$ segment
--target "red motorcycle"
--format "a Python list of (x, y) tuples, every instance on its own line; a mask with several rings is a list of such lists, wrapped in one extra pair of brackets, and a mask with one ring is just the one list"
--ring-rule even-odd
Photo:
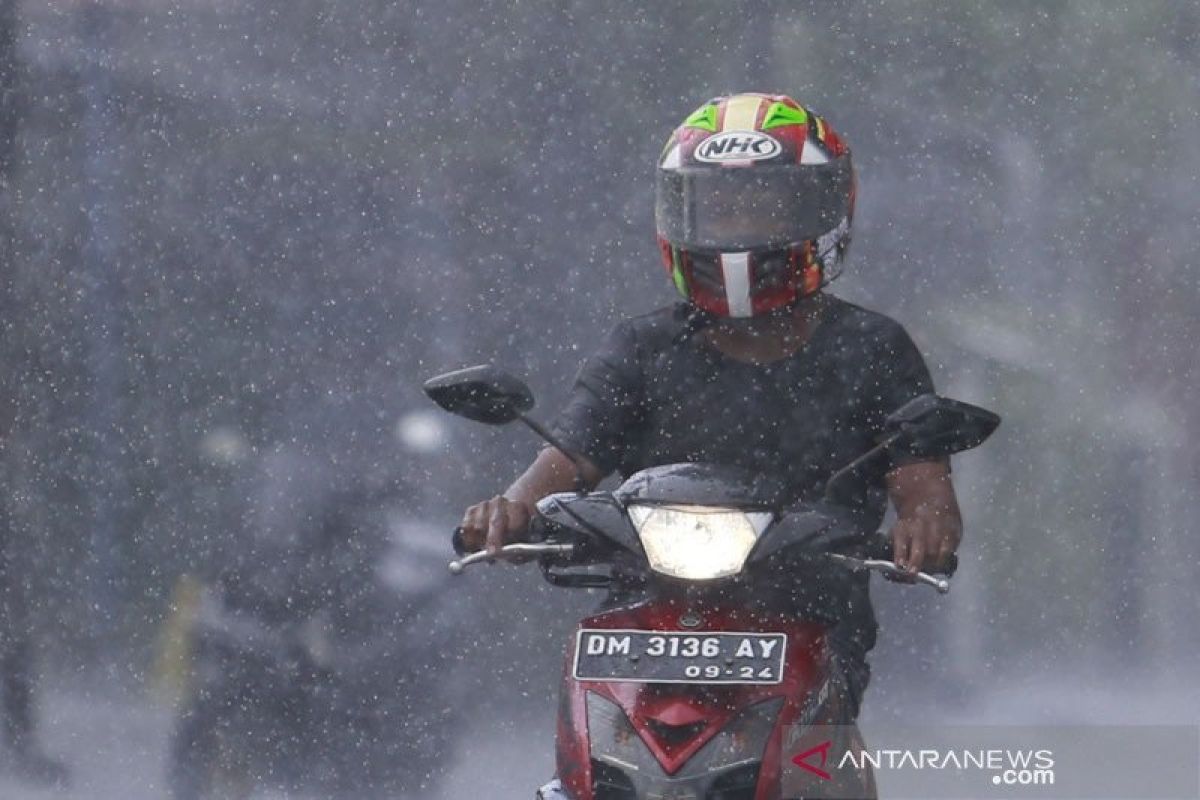
[[(541, 500), (528, 542), (506, 545), (501, 557), (537, 560), (546, 580), (555, 586), (609, 589), (603, 609), (580, 623), (568, 650), (561, 691), (557, 735), (557, 777), (537, 791), (538, 800), (776, 800), (782, 797), (875, 797), (871, 771), (834, 772), (825, 768), (826, 755), (861, 742), (850, 711), (846, 685), (827, 639), (844, 591), (871, 570), (949, 591), (948, 580), (921, 572), (910, 578), (889, 560), (890, 543), (856, 523), (854, 511), (833, 501), (838, 480), (885, 450), (934, 458), (975, 447), (991, 435), (1000, 418), (982, 408), (926, 394), (889, 415), (879, 445), (830, 477), (823, 501), (782, 507), (780, 488), (761, 476), (711, 464), (669, 464), (636, 473), (613, 492), (555, 494)], [(527, 386), (513, 377), (486, 365), (444, 375), (425, 383), (428, 395), (449, 412), (492, 425), (520, 420), (556, 447), (556, 438), (525, 414), (534, 404)], [(492, 558), (481, 550), (449, 564), (453, 574)], [(808, 743), (805, 732), (817, 729), (838, 731), (844, 741)]]

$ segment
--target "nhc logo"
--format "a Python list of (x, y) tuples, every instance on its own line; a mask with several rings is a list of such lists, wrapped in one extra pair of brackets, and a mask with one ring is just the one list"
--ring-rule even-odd
[[(824, 780), (832, 780), (831, 774), (823, 768), (828, 760), (828, 753), (832, 743), (830, 739), (793, 757), (792, 761), (795, 765), (816, 775)], [(807, 758), (820, 754), (820, 767), (807, 763)]]
[(769, 135), (752, 131), (731, 131), (710, 136), (702, 141), (695, 150), (695, 157), (702, 162), (714, 163), (728, 161), (751, 161), (771, 158), (779, 154), (781, 147), (778, 141)]

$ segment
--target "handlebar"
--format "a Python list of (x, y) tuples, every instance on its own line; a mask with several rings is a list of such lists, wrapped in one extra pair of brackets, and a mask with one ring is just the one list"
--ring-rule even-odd
[[(569, 560), (576, 552), (577, 545), (569, 543), (542, 542), (538, 543), (516, 543), (503, 546), (495, 556), (484, 549), (467, 555), (448, 564), (449, 571), (454, 575), (461, 575), (466, 568), (477, 564), (494, 562), (497, 557), (529, 557), (560, 556)], [(950, 587), (949, 580), (924, 572), (910, 573), (897, 566), (893, 561), (882, 558), (862, 558), (839, 553), (826, 553), (827, 558), (852, 570), (874, 571), (907, 582), (914, 582), (932, 587), (940, 594), (948, 594)], [(947, 574), (952, 574), (957, 564), (953, 563), (947, 570)], [(455, 530), (456, 544), (459, 540), (460, 530)], [(879, 552), (879, 546), (870, 548), (873, 554)]]
[(924, 572), (910, 573), (898, 567), (893, 561), (882, 559), (862, 559), (838, 553), (828, 553), (828, 558), (853, 570), (862, 570), (875, 571), (885, 575), (907, 581), (912, 581), (933, 587), (941, 594), (947, 594), (950, 589), (949, 581)]
[[(577, 547), (573, 544), (553, 543), (515, 543), (501, 547), (498, 556), (524, 556), (539, 557), (549, 555), (556, 555), (570, 557)], [(486, 550), (480, 550), (457, 560), (452, 561), (447, 565), (451, 574), (459, 575), (468, 567), (476, 564), (491, 562), (495, 560), (494, 556)]]
[[(893, 553), (893, 544), (891, 539), (884, 531), (880, 531), (869, 538), (865, 546), (846, 551), (846, 554), (862, 559), (879, 560), (891, 562)], [(947, 556), (944, 566), (933, 571), (949, 578), (954, 575), (958, 567), (958, 560), (957, 555), (952, 553)]]
[[(545, 538), (547, 532), (544, 518), (536, 515), (530, 520), (525, 537), (532, 542), (540, 542)], [(462, 526), (456, 526), (452, 534), (451, 544), (455, 553), (460, 556), (470, 556), (475, 551), (469, 551), (463, 539), (463, 530)]]
[[(885, 575), (930, 586), (941, 594), (947, 594), (950, 589), (949, 581), (924, 572), (910, 573), (900, 568), (892, 561), (881, 559), (863, 559), (836, 553), (828, 553), (828, 558), (853, 570), (875, 571)], [(501, 547), (498, 556), (535, 557), (554, 555), (570, 558), (577, 547), (573, 544), (551, 543), (516, 543)], [(448, 568), (452, 575), (461, 575), (468, 566), (492, 562), (497, 558), (484, 549), (449, 563)]]

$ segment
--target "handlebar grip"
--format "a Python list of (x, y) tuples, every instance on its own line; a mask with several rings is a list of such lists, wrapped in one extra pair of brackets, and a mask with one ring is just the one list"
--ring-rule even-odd
[[(536, 514), (530, 521), (525, 535), (516, 541), (521, 542), (536, 542), (543, 541), (547, 530), (544, 518)], [(457, 526), (454, 530), (451, 537), (451, 545), (456, 555), (461, 556), (469, 555), (470, 551), (466, 547), (463, 537), (464, 532), (462, 526)]]
[(463, 537), (464, 532), (462, 526), (457, 526), (452, 533), (451, 542), (452, 547), (456, 555), (460, 556), (464, 556), (468, 554)]
[(545, 540), (549, 529), (546, 518), (539, 514), (534, 514), (531, 518), (527, 526), (526, 532), (521, 541), (532, 542), (540, 542)]
[[(865, 557), (877, 559), (892, 560), (893, 554), (893, 546), (890, 537), (880, 532), (871, 538), (864, 552)], [(925, 571), (950, 577), (956, 573), (960, 562), (957, 555), (952, 553), (948, 557), (944, 567), (926, 569)]]

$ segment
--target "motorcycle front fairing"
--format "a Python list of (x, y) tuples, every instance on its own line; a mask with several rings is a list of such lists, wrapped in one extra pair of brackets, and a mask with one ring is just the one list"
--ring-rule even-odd
[[(610, 609), (638, 603), (654, 597), (692, 597), (719, 592), (725, 604), (746, 609), (802, 614), (828, 624), (836, 620), (833, 610), (844, 607), (847, 591), (866, 582), (865, 574), (855, 574), (823, 557), (826, 552), (859, 552), (873, 541), (855, 511), (829, 503), (813, 503), (779, 508), (779, 487), (734, 468), (705, 464), (679, 464), (652, 468), (635, 474), (614, 492), (564, 493), (548, 496), (538, 506), (544, 521), (542, 535), (573, 543), (574, 551), (570, 557), (550, 556), (542, 559), (543, 574), (555, 586), (609, 589), (603, 607)], [(637, 507), (699, 507), (770, 515), (769, 520), (735, 574), (713, 580), (682, 580), (653, 570), (628, 510)], [(580, 569), (600, 566), (603, 572)]]
[[(654, 467), (634, 474), (613, 492), (561, 493), (548, 496), (537, 507), (551, 535), (566, 536), (576, 548), (570, 558), (547, 558), (543, 565), (562, 566), (611, 565), (615, 576), (638, 583), (648, 580), (670, 582), (670, 577), (650, 571), (642, 538), (630, 517), (631, 508), (708, 508), (714, 511), (736, 511), (767, 519), (740, 569), (731, 578), (743, 581), (759, 570), (756, 565), (777, 562), (785, 552), (792, 559), (832, 552), (848, 552), (865, 546), (871, 537), (864, 519), (852, 509), (824, 501), (785, 506), (782, 486), (728, 466), (686, 463)], [(573, 583), (551, 580), (558, 585), (600, 586), (600, 581)]]
[[(843, 510), (812, 505), (782, 512), (774, 489), (725, 468), (690, 464), (655, 468), (635, 475), (614, 493), (555, 495), (538, 506), (553, 528), (565, 528), (584, 542), (582, 562), (611, 564), (609, 595), (599, 612), (583, 620), (568, 656), (560, 697), (557, 761), (558, 779), (540, 790), (544, 800), (587, 800), (659, 796), (756, 798), (779, 781), (785, 732), (794, 724), (848, 719), (844, 682), (829, 655), (826, 638), (833, 618), (820, 609), (838, 605), (825, 586), (850, 578), (845, 570), (812, 557), (833, 545), (847, 545), (863, 539), (863, 532)], [(786, 643), (779, 674), (757, 682), (704, 683), (580, 678), (577, 672), (582, 633), (608, 630), (619, 636), (635, 632), (661, 632), (667, 637), (745, 636), (748, 642), (776, 636)], [(626, 510), (637, 504), (770, 512), (771, 523), (760, 533), (739, 574), (711, 581), (684, 581), (649, 570), (644, 549)]]

